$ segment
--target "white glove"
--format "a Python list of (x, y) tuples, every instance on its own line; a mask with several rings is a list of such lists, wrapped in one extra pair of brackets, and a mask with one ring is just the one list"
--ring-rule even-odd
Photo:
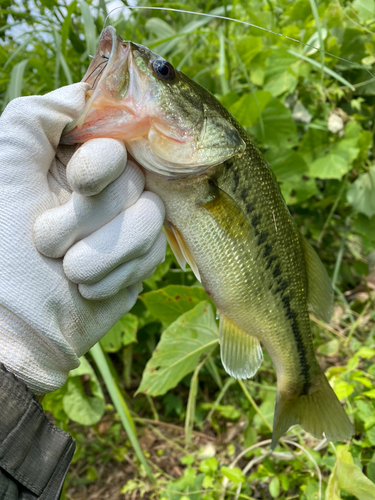
[(84, 105), (88, 84), (80, 83), (62, 88), (43, 96), (25, 97), (13, 100), (5, 110), (0, 120), (0, 360), (8, 370), (20, 377), (37, 396), (63, 386), (69, 371), (79, 365), (78, 358), (88, 351), (134, 304), (142, 287), (141, 281), (152, 275), (157, 265), (164, 260), (166, 239), (161, 231), (164, 216), (164, 205), (154, 193), (144, 192), (144, 178), (140, 169), (132, 162), (128, 162), (125, 148), (122, 142), (112, 139), (97, 139), (87, 142), (72, 155), (75, 147), (57, 147), (65, 125), (75, 118)]

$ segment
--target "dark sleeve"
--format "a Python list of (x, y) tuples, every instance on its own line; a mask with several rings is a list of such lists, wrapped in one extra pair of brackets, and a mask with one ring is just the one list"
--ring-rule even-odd
[(53, 425), (45, 415), (41, 406), (23, 382), (5, 369), (0, 362), (0, 500), (59, 500), (62, 487), (75, 447), (75, 443), (71, 436)]

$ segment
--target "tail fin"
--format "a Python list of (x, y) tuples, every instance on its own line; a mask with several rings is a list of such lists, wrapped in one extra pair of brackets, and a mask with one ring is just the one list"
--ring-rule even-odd
[(279, 439), (292, 425), (299, 424), (308, 432), (318, 439), (323, 438), (323, 432), (328, 441), (342, 441), (350, 438), (354, 433), (354, 428), (325, 376), (323, 372), (319, 372), (313, 382), (311, 383), (310, 394), (306, 395), (302, 395), (291, 399), (284, 396), (282, 392), (278, 392), (275, 413), (272, 443), (271, 448), (275, 448)]

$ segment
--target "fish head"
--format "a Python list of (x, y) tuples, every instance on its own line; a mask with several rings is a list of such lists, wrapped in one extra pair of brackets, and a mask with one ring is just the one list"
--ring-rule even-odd
[(84, 108), (77, 118), (64, 129), (62, 143), (67, 144), (81, 143), (93, 138), (110, 137), (124, 141), (131, 155), (146, 169), (169, 177), (179, 177), (199, 173), (236, 155), (241, 155), (245, 148), (245, 144), (230, 115), (212, 95), (174, 67), (162, 57), (145, 47), (121, 38), (113, 27), (107, 27), (101, 35), (97, 52), (91, 63), (83, 80), (91, 85)]

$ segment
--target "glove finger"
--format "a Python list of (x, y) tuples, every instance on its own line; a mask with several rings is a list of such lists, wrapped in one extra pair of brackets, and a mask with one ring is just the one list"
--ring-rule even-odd
[(99, 281), (121, 264), (141, 256), (148, 252), (158, 237), (164, 220), (164, 205), (158, 196), (150, 192), (144, 192), (135, 204), (124, 211), (110, 222), (71, 247), (65, 255), (63, 263), (66, 276), (75, 283), (82, 284), (91, 284)]
[(147, 253), (140, 257), (134, 259), (119, 266), (97, 283), (89, 284), (79, 284), (79, 291), (84, 298), (92, 300), (104, 299), (112, 296), (116, 294), (122, 289), (138, 282), (143, 281), (153, 275), (157, 266), (165, 261), (166, 241), (164, 233), (160, 233), (155, 243)]
[(145, 181), (143, 173), (134, 163), (129, 161), (126, 169), (120, 176), (100, 193), (89, 197), (74, 193), (67, 203), (47, 211), (38, 217), (34, 225), (34, 242), (39, 252), (48, 257), (55, 258), (62, 257), (75, 242), (84, 238), (109, 222), (125, 209), (131, 206), (137, 201), (143, 190)]
[(127, 154), (125, 146), (122, 141), (110, 138), (96, 138), (85, 143), (74, 153), (67, 166), (67, 180), (72, 190), (86, 196), (91, 196), (100, 193), (106, 186), (112, 182), (124, 171), (127, 161)]

